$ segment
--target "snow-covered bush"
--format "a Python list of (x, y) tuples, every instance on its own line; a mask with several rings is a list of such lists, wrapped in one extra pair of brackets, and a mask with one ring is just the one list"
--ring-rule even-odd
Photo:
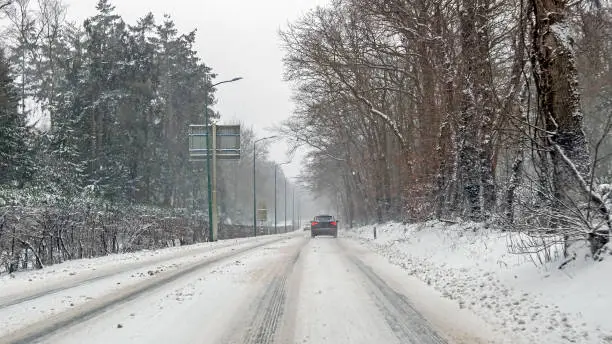
[(13, 190), (5, 188), (0, 190), (0, 272), (5, 271), (11, 272), (20, 269), (37, 268), (71, 259), (88, 258), (113, 253), (165, 247), (169, 242), (187, 244), (206, 240), (206, 218), (202, 212), (191, 212), (184, 209), (164, 209), (152, 207), (110, 203), (92, 197), (86, 194), (80, 197), (68, 198), (35, 190)]

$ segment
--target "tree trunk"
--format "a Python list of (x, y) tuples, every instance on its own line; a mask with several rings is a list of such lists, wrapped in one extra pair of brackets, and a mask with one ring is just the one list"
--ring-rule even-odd
[[(553, 188), (562, 204), (578, 204), (586, 199), (585, 190), (581, 189), (579, 179), (590, 180), (590, 155), (586, 138), (582, 127), (583, 115), (581, 107), (573, 39), (570, 34), (571, 30), (570, 23), (566, 16), (568, 10), (565, 1), (551, 0), (532, 0), (535, 21), (532, 33), (534, 61), (533, 73), (538, 93), (539, 116), (545, 121), (547, 133), (547, 141), (553, 166)], [(605, 242), (597, 240), (592, 242), (599, 246), (608, 241), (609, 229), (599, 234), (606, 237)], [(600, 247), (592, 247), (596, 252)]]
[(479, 0), (475, 13), (476, 25), (474, 34), (476, 41), (476, 49), (475, 53), (477, 56), (474, 62), (476, 66), (475, 85), (476, 103), (478, 107), (480, 120), (479, 147), (479, 162), (483, 204), (483, 211), (487, 214), (491, 214), (494, 210), (496, 202), (495, 172), (494, 157), (494, 129), (493, 125), (496, 119), (495, 100), (490, 51), (490, 45), (489, 22), (491, 17), (490, 12), (490, 0)]
[[(549, 138), (551, 143), (559, 145), (575, 165), (581, 175), (586, 179), (589, 175), (590, 158), (586, 138), (582, 128), (583, 113), (581, 109), (573, 45), (573, 41), (569, 34), (569, 24), (564, 17), (565, 7), (564, 2), (550, 0), (534, 1), (535, 23), (533, 35), (533, 46), (537, 63), (535, 67), (534, 74), (538, 90), (538, 98), (540, 115), (545, 119), (546, 129), (552, 134)], [(559, 182), (556, 186), (559, 190), (568, 191), (563, 183), (568, 181), (568, 177), (563, 168), (557, 168)], [(556, 167), (562, 166), (557, 155), (552, 153), (553, 162)]]
[(477, 57), (470, 51), (477, 47), (476, 26), (476, 0), (464, 0), (461, 16), (461, 40), (464, 64), (462, 81), (460, 86), (462, 95), (461, 99), (458, 137), (460, 145), (459, 160), (459, 172), (463, 186), (463, 196), (467, 202), (467, 216), (474, 221), (480, 220), (482, 215), (480, 200), (481, 186), (481, 170), (474, 167), (480, 166), (479, 148), (477, 140), (478, 128), (477, 124), (478, 114), (475, 81), (477, 74), (478, 63)]

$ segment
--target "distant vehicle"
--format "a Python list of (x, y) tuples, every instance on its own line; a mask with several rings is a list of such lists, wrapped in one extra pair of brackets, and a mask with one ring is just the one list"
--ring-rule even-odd
[(311, 225), (309, 224), (305, 224), (303, 228), (304, 232), (305, 231), (311, 230)]
[(337, 238), (338, 229), (337, 222), (333, 216), (329, 215), (317, 215), (311, 223), (311, 237), (313, 238), (319, 235), (330, 235)]

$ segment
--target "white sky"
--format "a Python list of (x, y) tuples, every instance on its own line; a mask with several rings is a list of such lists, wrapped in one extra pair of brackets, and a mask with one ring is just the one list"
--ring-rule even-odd
[[(258, 137), (264, 137), (272, 134), (266, 129), (278, 125), (293, 112), (290, 85), (282, 81), (283, 66), (282, 62), (283, 52), (280, 47), (279, 30), (308, 10), (317, 6), (326, 4), (328, 0), (147, 0), (113, 0), (117, 13), (121, 15), (127, 23), (133, 24), (148, 12), (153, 12), (159, 23), (165, 13), (172, 16), (180, 32), (185, 33), (197, 28), (197, 41), (195, 46), (204, 62), (211, 67), (218, 76), (216, 80), (220, 81), (239, 76), (245, 78), (235, 83), (218, 86), (216, 94), (218, 102), (215, 108), (226, 121), (239, 121), (255, 130)], [(69, 5), (68, 16), (70, 20), (80, 22), (95, 13), (96, 0), (64, 0)], [(279, 162), (286, 161), (286, 145), (281, 142), (271, 145), (271, 158)], [(292, 177), (297, 176), (300, 168), (299, 153), (293, 163), (284, 166), (285, 172)]]

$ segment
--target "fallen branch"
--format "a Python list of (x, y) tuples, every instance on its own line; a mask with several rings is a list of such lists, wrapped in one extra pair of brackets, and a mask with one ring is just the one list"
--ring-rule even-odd
[(562, 158), (562, 159), (570, 169), (577, 180), (583, 191), (589, 195), (591, 200), (598, 205), (598, 209), (605, 217), (609, 230), (612, 224), (612, 220), (610, 216), (610, 212), (605, 203), (601, 195), (597, 192), (590, 188), (585, 180), (569, 157), (567, 157), (562, 148), (558, 144), (553, 142), (553, 146), (555, 150)]
[(576, 255), (574, 252), (574, 255), (563, 262), (558, 268), (560, 270), (561, 270), (569, 263), (576, 260)]

